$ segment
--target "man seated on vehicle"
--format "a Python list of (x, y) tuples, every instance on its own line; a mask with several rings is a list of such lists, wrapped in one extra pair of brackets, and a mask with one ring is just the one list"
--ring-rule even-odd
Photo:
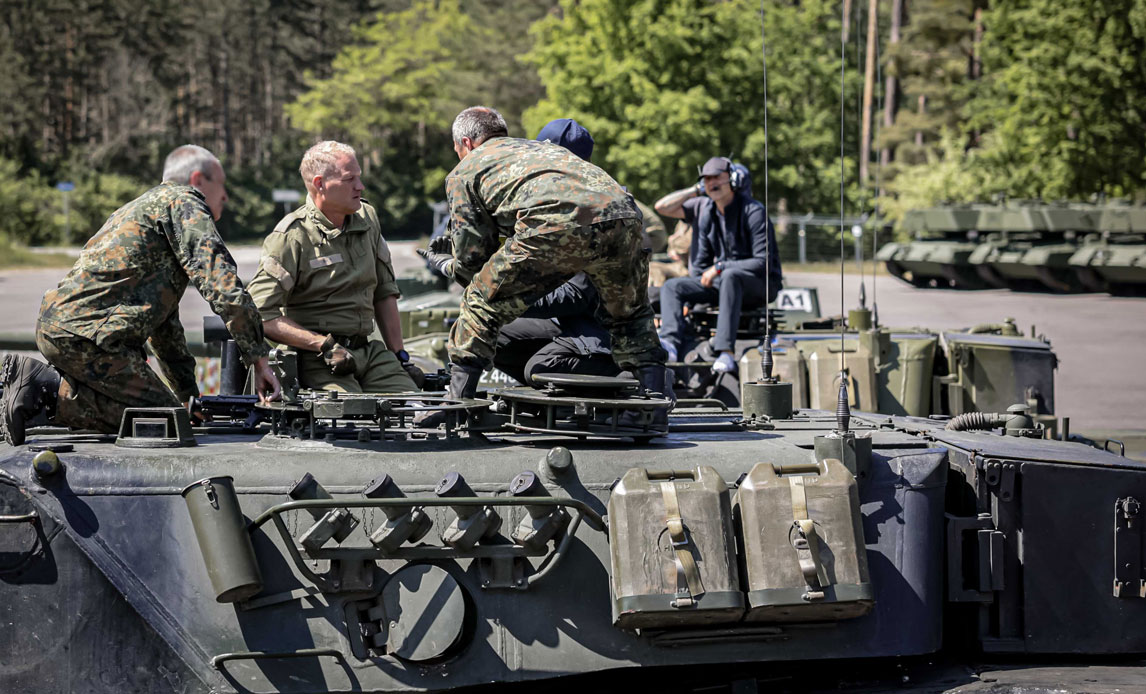
[[(376, 210), (362, 200), (361, 172), (354, 149), (342, 143), (327, 141), (311, 146), (303, 158), (299, 170), (308, 193), (305, 204), (283, 218), (264, 241), (259, 269), (250, 284), (250, 292), (259, 308), (267, 338), (298, 350), (299, 385), (307, 388), (351, 392), (409, 392), (417, 389), (425, 378), (404, 349), (397, 302), (398, 291), (389, 248), (383, 238)], [(384, 341), (370, 339), (376, 321)]]
[[(774, 230), (763, 204), (752, 198), (745, 186), (747, 170), (724, 157), (712, 157), (700, 170), (701, 181), (694, 186), (673, 192), (656, 202), (656, 210), (666, 216), (683, 220), (694, 228), (694, 255), (690, 260), (689, 276), (667, 280), (661, 291), (661, 342), (671, 361), (677, 361), (684, 337), (683, 317), (685, 303), (718, 303), (718, 323), (712, 346), (718, 355), (712, 370), (722, 373), (735, 373), (738, 369), (733, 351), (741, 309), (763, 306), (774, 300), (781, 287), (782, 279), (778, 254), (771, 253), (771, 268), (768, 267), (768, 248), (775, 248)], [(771, 273), (770, 294), (765, 297), (766, 273)]]
[[(281, 388), (268, 362), (268, 350), (256, 307), (239, 279), (234, 261), (215, 227), (227, 201), (223, 168), (212, 152), (194, 145), (184, 145), (173, 150), (164, 163), (163, 182), (113, 213), (85, 247), (71, 272), (44, 297), (36, 327), (36, 345), (51, 365), (16, 355), (5, 356), (0, 374), (5, 388), (0, 403), (0, 429), (9, 445), (23, 444), (27, 425), (46, 419), (55, 425), (107, 433), (117, 433), (125, 407), (175, 407), (199, 395), (195, 372), (195, 360), (188, 350), (178, 308), (188, 284), (193, 284), (226, 326), (238, 346), (243, 362), (254, 369), (254, 386), (262, 399), (278, 398)], [(150, 344), (168, 383), (164, 383), (147, 362), (144, 346)]]

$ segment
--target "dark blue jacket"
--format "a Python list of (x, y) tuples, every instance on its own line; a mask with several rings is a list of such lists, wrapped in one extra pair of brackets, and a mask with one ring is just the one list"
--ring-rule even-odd
[(598, 292), (583, 271), (548, 294), (537, 300), (522, 315), (529, 318), (555, 319), (561, 330), (561, 338), (582, 354), (608, 353), (610, 341), (609, 334), (597, 317), (601, 304)]
[(774, 251), (771, 255), (771, 283), (779, 288), (782, 277), (779, 254), (775, 244), (775, 231), (763, 205), (744, 192), (738, 192), (724, 211), (723, 220), (715, 204), (710, 198), (703, 196), (690, 199), (683, 204), (684, 221), (694, 228), (693, 242), (690, 252), (690, 274), (696, 278), (717, 262), (724, 262), (724, 270), (735, 269), (744, 270), (764, 280), (767, 263), (767, 250), (770, 244)]

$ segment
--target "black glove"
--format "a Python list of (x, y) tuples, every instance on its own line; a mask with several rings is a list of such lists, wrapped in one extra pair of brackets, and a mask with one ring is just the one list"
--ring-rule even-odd
[(429, 252), (434, 253), (453, 255), (453, 246), (452, 239), (448, 233), (429, 240)]
[(407, 361), (402, 363), (401, 365), (418, 389), (422, 389), (426, 379), (426, 375), (418, 366), (411, 362)]
[(424, 249), (419, 248), (415, 250), (419, 256), (426, 260), (430, 267), (444, 276), (449, 278), (453, 278), (454, 272), (455, 261), (452, 255), (441, 253), (432, 253)]
[(330, 369), (332, 375), (343, 375), (353, 373), (356, 369), (355, 358), (349, 350), (334, 340), (333, 336), (328, 335), (320, 348), (323, 360)]

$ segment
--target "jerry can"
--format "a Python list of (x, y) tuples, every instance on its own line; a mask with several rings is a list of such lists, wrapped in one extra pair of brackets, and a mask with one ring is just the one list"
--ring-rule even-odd
[(608, 505), (613, 623), (620, 628), (653, 628), (740, 621), (744, 610), (744, 597), (739, 585), (729, 491), (726, 483), (712, 467), (704, 466), (685, 471), (650, 471), (644, 468), (630, 468), (612, 490)]
[(856, 480), (839, 459), (824, 461), (783, 465), (759, 462), (744, 479), (736, 494), (734, 511), (742, 538), (748, 605), (747, 621), (788, 622), (838, 620), (868, 614), (874, 603), (874, 592), (870, 582)]

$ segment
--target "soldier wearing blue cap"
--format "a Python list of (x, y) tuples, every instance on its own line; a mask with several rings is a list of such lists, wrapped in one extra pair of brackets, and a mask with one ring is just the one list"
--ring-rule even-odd
[[(782, 278), (778, 254), (767, 249), (775, 249), (775, 234), (764, 205), (751, 197), (743, 167), (724, 157), (712, 157), (700, 170), (701, 180), (694, 186), (673, 192), (656, 202), (656, 211), (668, 217), (682, 219), (695, 229), (695, 236), (690, 255), (690, 276), (667, 280), (661, 290), (661, 342), (671, 361), (676, 361), (683, 338), (683, 308), (686, 303), (718, 303), (718, 323), (712, 346), (719, 354), (712, 370), (723, 373), (736, 373), (737, 367), (733, 351), (741, 309), (763, 306), (774, 300), (781, 287)], [(765, 296), (767, 274), (771, 274), (769, 295)]]

